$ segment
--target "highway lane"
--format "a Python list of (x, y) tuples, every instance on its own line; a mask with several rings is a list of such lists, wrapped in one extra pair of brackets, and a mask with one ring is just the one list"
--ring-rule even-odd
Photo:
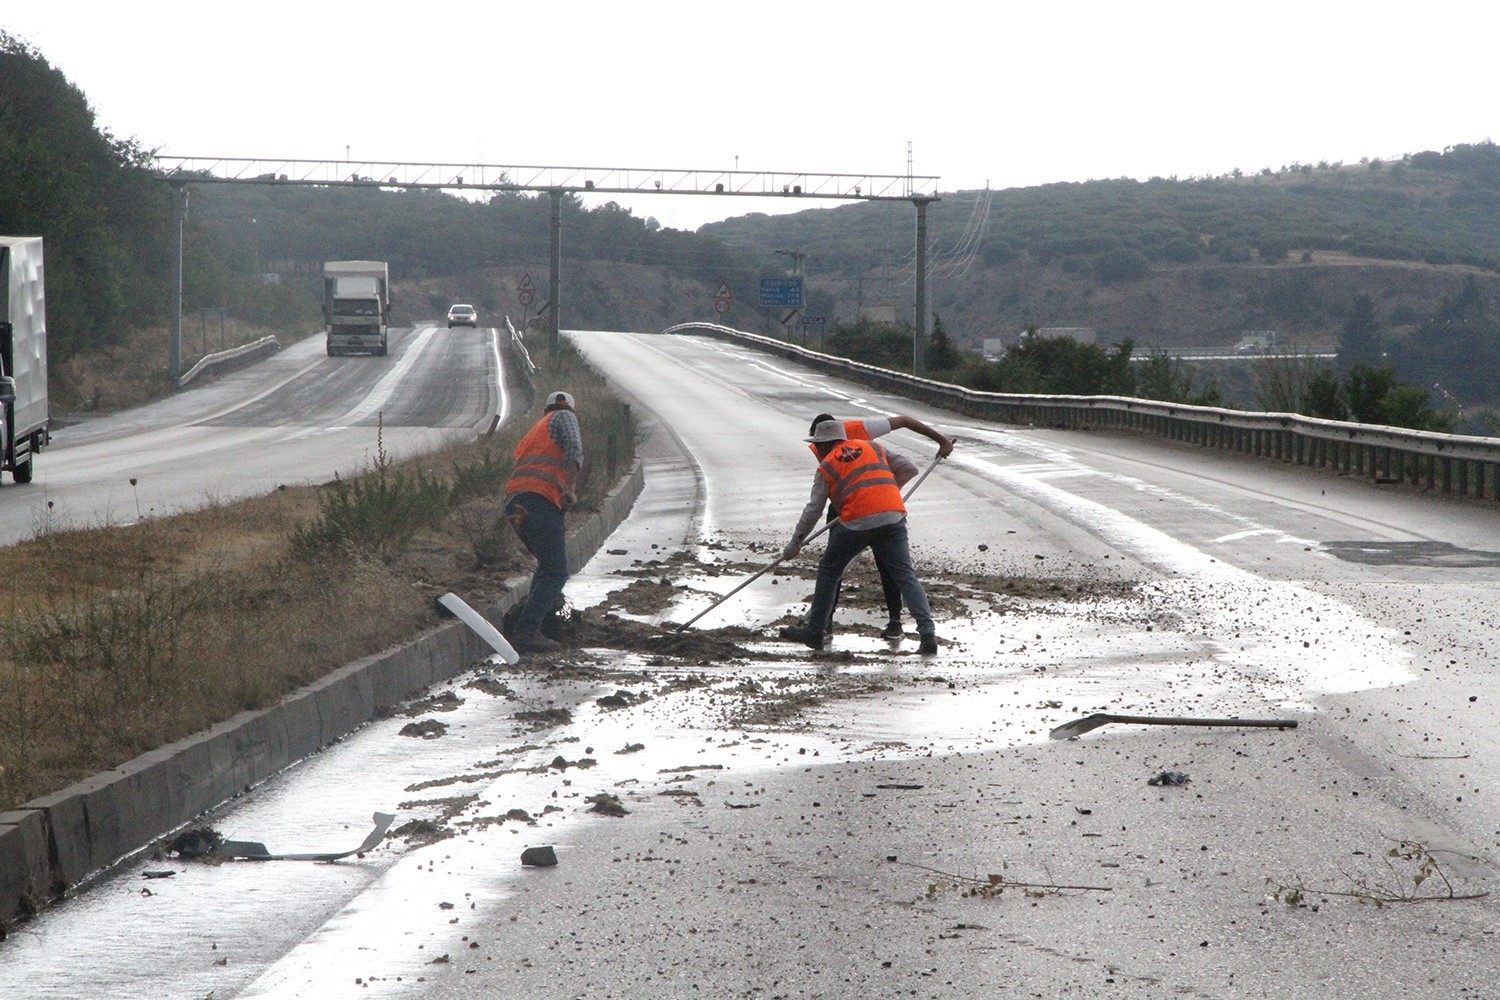
[(0, 486), (0, 544), (10, 544), (50, 530), (114, 525), (268, 492), (280, 485), (322, 482), (371, 464), (379, 446), (396, 458), (417, 453), (485, 428), (504, 403), (499, 391), (497, 343), (494, 330), (451, 330), (425, 325), (393, 333), (388, 357), (326, 357), (319, 336), (305, 339), (262, 363), (189, 388), (168, 399), (132, 411), (84, 420), (56, 428), (51, 446), (38, 457), (32, 484)]
[[(1433, 847), (1465, 886), (1493, 879), (1500, 804), (1491, 800), (1500, 756), (1489, 710), (1499, 696), (1493, 648), (1500, 581), (1495, 509), (1143, 438), (996, 425), (939, 412), (710, 339), (576, 332), (582, 351), (630, 395), (646, 425), (647, 488), (635, 515), (568, 591), (583, 602), (621, 584), (612, 571), (687, 544), (712, 561), (763, 559), (786, 539), (814, 473), (802, 437), (812, 414), (912, 413), (960, 437), (959, 448), (911, 501), (913, 549), (922, 574), (1135, 582), (1137, 598), (1060, 613), (1040, 601), (1014, 614), (941, 620), (942, 654), (935, 662), (882, 655), (880, 642), (843, 630), (834, 642), (852, 661), (778, 662), (754, 676), (767, 685), (809, 671), (875, 675), (891, 683), (890, 694), (822, 708), (811, 731), (725, 731), (664, 694), (627, 713), (593, 707), (614, 685), (514, 674), (515, 699), (498, 705), (456, 686), (466, 703), (448, 719), (454, 738), (416, 744), (397, 735), (404, 718), (380, 722), (215, 817), (224, 831), (294, 851), (357, 842), (372, 807), (419, 815), (452, 781), (479, 793), (464, 822), (522, 807), (543, 821), (535, 827), (476, 822), (455, 839), (421, 850), (394, 843), (340, 866), (191, 866), (143, 900), (138, 869), (122, 873), (0, 948), (0, 984), (45, 983), (38, 996), (73, 996), (88, 982), (114, 997), (177, 995), (263, 997), (396, 995), (429, 997), (678, 995), (670, 984), (732, 982), (797, 995), (890, 995), (858, 977), (887, 965), (942, 969), (940, 980), (1056, 984), (1081, 966), (1085, 936), (1111, 970), (1143, 963), (1182, 993), (1240, 996), (1198, 942), (1240, 923), (1253, 938), (1228, 970), (1242, 982), (1320, 982), (1363, 981), (1376, 970), (1399, 984), (1489, 974), (1481, 945), (1495, 908), (1450, 907), (1429, 919), (1443, 930), (1409, 954), (1387, 954), (1390, 940), (1417, 933), (1403, 915), (1284, 923), (1253, 919), (1265, 879), (1409, 836)], [(873, 760), (949, 760), (1002, 790), (999, 816), (1043, 820), (1050, 806), (1088, 803), (1120, 824), (1108, 872), (1146, 857), (1145, 881), (1117, 882), (1116, 898), (1142, 897), (1150, 916), (1086, 901), (1053, 927), (1018, 899), (920, 924), (923, 905), (856, 892), (874, 879), (860, 859), (894, 853), (890, 823), (860, 825), (874, 790), (846, 776), (806, 788), (815, 771)], [(1047, 742), (1046, 727), (1091, 710), (1161, 714), (1294, 716), (1303, 727), (1268, 739), (1103, 732), (1073, 746)], [(1134, 814), (1110, 767), (1146, 739), (1192, 757), (1212, 840), (1187, 806)], [(762, 819), (727, 833), (661, 795), (688, 761), (722, 769), (722, 789), (765, 789)], [(700, 623), (768, 626), (802, 605), (807, 585), (771, 574)], [(913, 807), (898, 813), (911, 843), (954, 847), (959, 794), (948, 794), (931, 818)], [(1180, 833), (1222, 880), (1232, 872), (1250, 883), (1225, 907), (1219, 883), (1195, 876), (1177, 901), (1154, 894), (1188, 864)], [(681, 621), (742, 579), (732, 574), (695, 579), (666, 618)], [(636, 817), (602, 821), (585, 813), (581, 796), (604, 787), (628, 796)], [(523, 845), (555, 843), (565, 863), (552, 873), (519, 872), (513, 859)], [(1013, 926), (1001, 947), (961, 943), (954, 920)], [(976, 836), (1026, 866), (1041, 847), (994, 839), (1003, 828), (990, 811)], [(514, 713), (541, 707), (570, 709), (574, 720), (538, 737)], [(735, 865), (674, 860), (715, 837)], [(863, 988), (816, 979), (801, 951), (811, 941), (815, 960)], [(931, 453), (925, 440), (902, 431), (888, 440), (918, 460)], [(599, 758), (589, 775), (546, 764), (583, 753)], [(919, 681), (937, 675), (962, 695), (940, 699)], [(790, 812), (791, 834), (773, 833), (770, 812)], [(836, 816), (815, 810), (847, 786)], [(636, 741), (647, 749), (630, 757), (609, 751)], [(642, 668), (642, 657), (613, 653), (620, 666)], [(1095, 841), (1071, 841), (1063, 865)], [(941, 859), (906, 843), (899, 855)], [(998, 746), (1018, 752), (987, 764)]]

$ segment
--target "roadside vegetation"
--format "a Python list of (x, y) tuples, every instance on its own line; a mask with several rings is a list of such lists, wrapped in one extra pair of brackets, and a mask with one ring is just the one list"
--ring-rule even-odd
[[(0, 550), (0, 577), (7, 581), (0, 604), (0, 810), (7, 809), (248, 710), (267, 707), (297, 688), (365, 655), (408, 639), (439, 622), (432, 598), (452, 590), (480, 608), (498, 598), (507, 579), (529, 572), (530, 562), (501, 516), (502, 491), (514, 445), (540, 412), (534, 408), (494, 434), (407, 462), (395, 462), (381, 449), (378, 429), (372, 429), (375, 458), (360, 474), (315, 487), (288, 487), (261, 498), (125, 525), (50, 530), (42, 524), (31, 541)], [(634, 424), (602, 378), (565, 345), (558, 361), (538, 376), (575, 393), (587, 458), (578, 511), (592, 512), (609, 486), (608, 458), (613, 448), (622, 472), (633, 450)]]

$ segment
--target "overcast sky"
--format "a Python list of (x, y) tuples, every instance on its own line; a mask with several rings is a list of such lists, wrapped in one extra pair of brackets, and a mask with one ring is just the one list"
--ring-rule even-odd
[[(941, 192), (1117, 177), (1204, 176), (1290, 164), (1384, 158), (1495, 137), (1495, 48), (1500, 7), (1449, 0), (1400, 5), (1309, 0), (996, 3), (938, 0), (917, 3), (727, 2), (405, 3), (260, 0), (232, 5), (161, 0), (105, 4), (75, 0), (12, 1), (0, 15), (0, 27), (29, 42), (86, 94), (103, 128), (171, 155), (536, 165), (938, 176)], [(626, 206), (680, 229), (747, 212), (808, 207), (779, 200), (644, 195)]]

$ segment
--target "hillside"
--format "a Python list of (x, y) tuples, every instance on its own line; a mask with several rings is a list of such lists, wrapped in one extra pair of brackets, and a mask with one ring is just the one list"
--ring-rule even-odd
[[(1413, 153), (1390, 162), (1295, 164), (1250, 175), (1099, 181), (946, 193), (929, 209), (929, 311), (957, 346), (979, 348), (987, 339), (1010, 343), (1028, 326), (1092, 328), (1103, 346), (1131, 340), (1137, 349), (1234, 345), (1250, 331), (1275, 331), (1280, 344), (1332, 347), (1356, 331), (1359, 349), (1339, 358), (1391, 365), (1402, 381), (1472, 406), (1493, 407), (1500, 394), (1500, 151), (1487, 142)], [(189, 327), (229, 321), (301, 335), (319, 324), (320, 263), (330, 259), (383, 259), (391, 263), (398, 321), (437, 317), (454, 300), (473, 301), (488, 318), (519, 314), (518, 284), (528, 275), (534, 286), (533, 316), (549, 300), (549, 198), (534, 194), (214, 183), (191, 183), (184, 242), (183, 300)], [(689, 320), (716, 320), (751, 331), (800, 337), (757, 304), (759, 282), (799, 260), (807, 276), (807, 317), (824, 317), (827, 336), (863, 317), (895, 321), (894, 336), (914, 322), (914, 209), (902, 202), (863, 203), (775, 217), (755, 213), (685, 232), (663, 228), (612, 203), (591, 208), (571, 196), (562, 199), (562, 327), (656, 329)], [(99, 130), (86, 97), (38, 52), (0, 32), (0, 231), (46, 238), (51, 371), (61, 378), (73, 356), (128, 351), (143, 336), (156, 341), (170, 324), (176, 242), (166, 190), (148, 150)], [(715, 291), (727, 285), (734, 299), (727, 313), (715, 312)]]
[[(1408, 156), (1399, 162), (1287, 167), (1277, 172), (1196, 180), (1106, 181), (948, 194), (929, 208), (930, 303), (956, 342), (977, 347), (985, 338), (1013, 338), (1026, 326), (1095, 328), (1103, 344), (1130, 338), (1145, 346), (1232, 345), (1248, 330), (1276, 330), (1290, 343), (1335, 344), (1358, 294), (1372, 299), (1377, 325), (1398, 338), (1427, 320), (1473, 276), (1486, 302), (1500, 301), (1500, 150), (1487, 144)], [(832, 316), (852, 321), (861, 305), (890, 304), (908, 321), (912, 305), (913, 209), (903, 203), (853, 206), (778, 217), (748, 216), (704, 227), (703, 231), (742, 248), (795, 248), (806, 255), (809, 296), (827, 292)], [(786, 261), (763, 249), (759, 262), (770, 273), (781, 273)]]

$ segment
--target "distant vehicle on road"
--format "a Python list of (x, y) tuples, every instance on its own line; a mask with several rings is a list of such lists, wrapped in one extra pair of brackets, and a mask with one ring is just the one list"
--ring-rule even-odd
[(477, 327), (477, 311), (471, 304), (454, 304), (447, 312), (447, 324), (449, 328), (456, 326), (462, 326)]
[(10, 471), (16, 484), (32, 482), (34, 456), (50, 442), (50, 419), (48, 393), (43, 248), (43, 237), (20, 237), (0, 236), (0, 470)]
[(323, 269), (325, 290), (323, 308), (327, 330), (326, 347), (328, 357), (337, 356), (354, 351), (367, 351), (375, 356), (386, 356), (391, 303), (389, 292), (388, 264), (383, 261), (350, 260), (325, 262)]

